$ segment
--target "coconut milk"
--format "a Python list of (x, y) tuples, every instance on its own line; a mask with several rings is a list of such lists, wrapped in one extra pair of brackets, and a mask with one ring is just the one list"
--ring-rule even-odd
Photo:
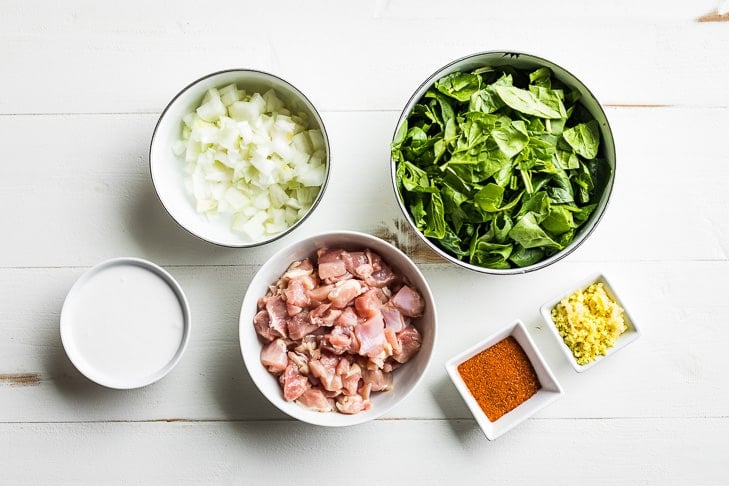
[(67, 330), (63, 343), (75, 365), (90, 378), (103, 384), (123, 388), (135, 383), (154, 381), (153, 377), (172, 362), (184, 340), (184, 315), (181, 303), (173, 289), (160, 275), (142, 266), (124, 262), (118, 264), (101, 267), (73, 289), (68, 308), (64, 308)]

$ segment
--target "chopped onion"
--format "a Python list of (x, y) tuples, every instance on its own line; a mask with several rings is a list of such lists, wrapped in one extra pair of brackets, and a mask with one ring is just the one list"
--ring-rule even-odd
[(326, 177), (325, 144), (321, 130), (308, 128), (306, 114), (293, 114), (274, 91), (246, 93), (233, 83), (222, 88), (208, 90), (200, 105), (182, 118), (181, 139), (172, 146), (173, 153), (186, 163), (187, 178), (185, 185), (192, 196), (197, 211), (211, 218), (229, 215), (231, 222), (231, 228), (252, 242), (279, 234), (297, 222), (313, 204)]

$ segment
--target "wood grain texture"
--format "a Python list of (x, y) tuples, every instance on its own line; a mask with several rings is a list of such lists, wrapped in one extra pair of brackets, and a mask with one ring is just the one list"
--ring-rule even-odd
[[(51, 481), (55, 484), (72, 484), (81, 481), (109, 484), (148, 482), (171, 484), (283, 484), (320, 485), (324, 466), (329, 477), (347, 477), (347, 484), (484, 484), (583, 484), (610, 485), (635, 482), (636, 477), (649, 484), (676, 485), (690, 484), (725, 485), (729, 466), (721, 456), (706, 451), (725, 449), (729, 426), (729, 418), (709, 419), (531, 420), (494, 442), (487, 442), (473, 420), (433, 421), (378, 421), (346, 429), (315, 428), (304, 424), (274, 421), (258, 422), (51, 424), (0, 425), (3, 440), (14, 444), (4, 452), (3, 482), (28, 483)], [(348, 460), (332, 460), (336, 450), (346, 444)], [(43, 458), (44, 465), (38, 468), (38, 457)]]
[[(322, 484), (322, 477), (345, 477), (350, 484), (728, 484), (729, 386), (727, 382), (729, 330), (729, 215), (727, 134), (729, 130), (729, 36), (722, 2), (707, 0), (687, 2), (566, 0), (562, 2), (467, 0), (451, 5), (413, 0), (278, 2), (161, 3), (132, 0), (116, 5), (83, 0), (64, 2), (0, 0), (0, 209), (0, 484)], [(529, 52), (558, 62), (586, 83), (604, 106), (615, 136), (618, 163), (613, 197), (601, 222), (589, 240), (563, 261), (536, 273), (510, 277), (482, 275), (450, 266), (425, 246), (408, 227), (396, 203), (389, 172), (389, 146), (400, 111), (417, 86), (443, 64), (473, 52), (502, 49)], [(439, 318), (434, 358), (420, 387), (381, 420), (346, 429), (317, 428), (290, 420), (265, 400), (246, 373), (237, 340), (241, 300), (254, 273), (272, 253), (302, 236), (338, 228), (369, 232), (396, 244), (418, 263), (433, 290)], [(297, 231), (266, 247), (238, 251), (204, 243), (176, 225), (158, 201), (149, 177), (148, 147), (158, 115), (176, 92), (200, 75), (232, 66), (262, 69), (282, 76), (304, 91), (321, 112), (331, 140), (332, 168), (329, 188), (317, 211)], [(82, 377), (67, 358), (60, 342), (59, 319), (66, 293), (85, 270), (102, 260), (122, 256), (144, 257), (164, 266), (181, 284), (190, 302), (193, 319), (190, 344), (178, 366), (162, 380), (142, 389), (122, 391), (103, 388)], [(445, 360), (517, 319), (522, 320), (565, 390), (565, 396), (495, 442), (486, 441), (445, 373)], [(539, 315), (538, 306), (597, 271), (607, 274), (643, 333), (638, 341), (585, 373), (575, 374)]]
[[(261, 69), (283, 76), (307, 94), (318, 108), (325, 111), (401, 109), (416, 87), (441, 65), (473, 52), (504, 49), (534, 53), (563, 65), (588, 85), (602, 103), (653, 103), (677, 105), (727, 106), (728, 95), (720, 83), (701, 83), (699, 76), (717, 76), (729, 45), (719, 23), (699, 23), (694, 20), (717, 6), (705, 0), (675, 6), (653, 0), (639, 7), (625, 0), (618, 7), (573, 1), (554, 9), (527, 1), (508, 6), (495, 2), (470, 2), (449, 12), (435, 4), (425, 8), (410, 1), (366, 2), (353, 7), (324, 2), (304, 6), (291, 0), (264, 7), (244, 2), (224, 3), (225, 16), (216, 9), (202, 9), (192, 0), (177, 2), (175, 9), (138, 0), (99, 9), (94, 2), (82, 1), (47, 6), (41, 15), (34, 15), (23, 1), (6, 1), (5, 13), (0, 19), (0, 42), (3, 46), (4, 75), (0, 81), (0, 92), (32, 95), (0, 97), (0, 113), (99, 113), (160, 112), (176, 92), (201, 75), (227, 68), (242, 67)], [(699, 83), (702, 89), (689, 89)]]

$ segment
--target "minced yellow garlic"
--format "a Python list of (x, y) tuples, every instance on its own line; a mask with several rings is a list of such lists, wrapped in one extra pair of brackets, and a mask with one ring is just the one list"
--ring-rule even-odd
[(612, 347), (617, 339), (627, 328), (624, 319), (623, 309), (609, 297), (602, 282), (592, 284), (584, 290), (577, 291), (561, 300), (551, 311), (552, 317), (561, 336), (579, 364), (584, 365), (594, 361), (599, 355), (605, 355), (608, 349)]

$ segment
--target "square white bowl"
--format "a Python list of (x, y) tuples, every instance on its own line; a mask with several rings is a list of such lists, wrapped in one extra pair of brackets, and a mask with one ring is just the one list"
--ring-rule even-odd
[[(446, 369), (451, 379), (482, 430), (489, 440), (493, 440), (510, 430), (563, 395), (563, 390), (541, 354), (521, 321), (518, 320), (513, 324), (504, 328), (460, 354), (450, 359), (446, 364)], [(457, 369), (460, 364), (504, 339), (511, 335), (525, 352), (535, 371), (541, 387), (534, 395), (495, 421), (491, 421), (471, 393)]]
[[(557, 339), (563, 352), (573, 367), (578, 372), (582, 372), (588, 369), (607, 358), (634, 341), (640, 336), (640, 332), (630, 314), (623, 303), (618, 296), (613, 287), (604, 274), (598, 274), (592, 276), (566, 292), (564, 292), (544, 304), (540, 308), (540, 312), (545, 322)], [(607, 294), (623, 310), (624, 318), (627, 329), (619, 336), (614, 345), (607, 350), (605, 355), (598, 356), (596, 359), (589, 363), (584, 365), (578, 363), (569, 347), (565, 343), (557, 328), (551, 314), (551, 310), (564, 298), (577, 291), (584, 290), (592, 284), (597, 282), (602, 283)]]

